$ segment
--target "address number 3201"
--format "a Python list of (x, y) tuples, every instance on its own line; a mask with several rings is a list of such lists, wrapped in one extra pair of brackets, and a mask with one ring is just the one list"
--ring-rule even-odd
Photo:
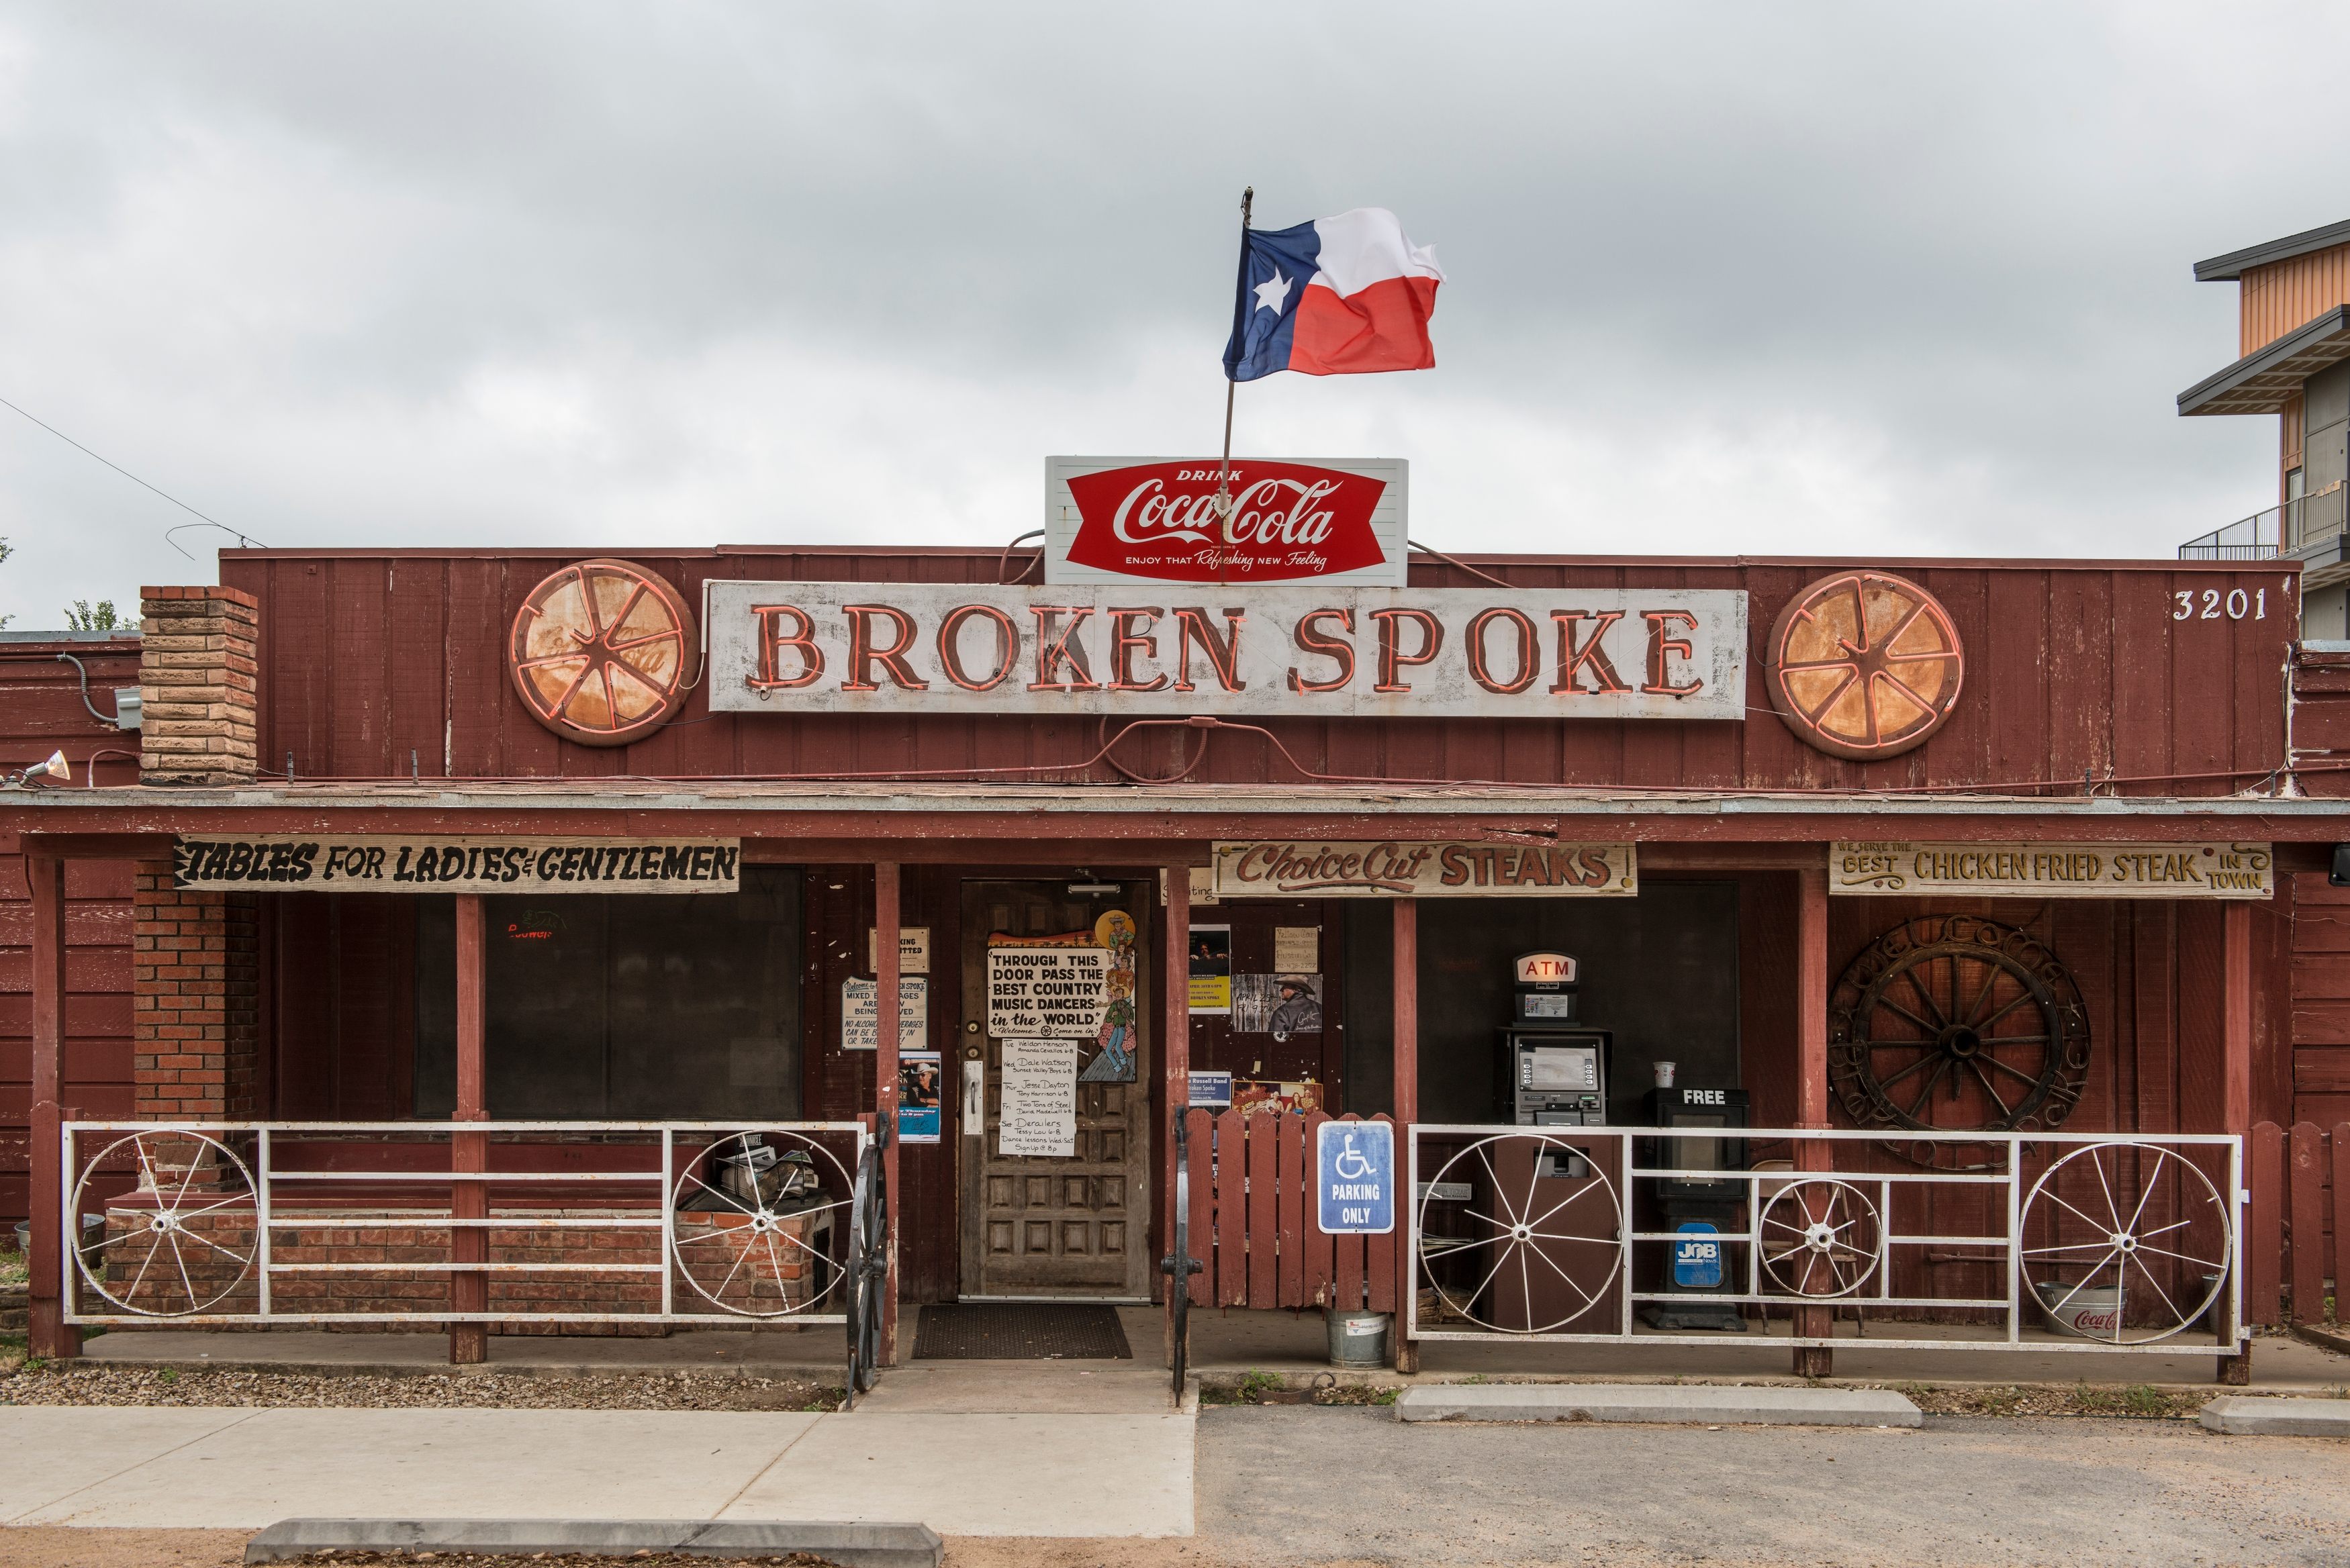
[(2239, 587), (2223, 594), (2217, 588), (2205, 588), (2199, 593), (2195, 590), (2177, 590), (2172, 594), (2175, 605), (2172, 620), (2266, 619), (2265, 588), (2258, 589), (2250, 594)]

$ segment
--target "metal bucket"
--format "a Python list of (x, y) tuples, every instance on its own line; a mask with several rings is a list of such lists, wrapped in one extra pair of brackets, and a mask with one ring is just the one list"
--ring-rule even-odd
[(1330, 1311), (1326, 1314), (1329, 1364), (1335, 1366), (1355, 1368), (1383, 1366), (1386, 1363), (1391, 1315), (1384, 1313)]

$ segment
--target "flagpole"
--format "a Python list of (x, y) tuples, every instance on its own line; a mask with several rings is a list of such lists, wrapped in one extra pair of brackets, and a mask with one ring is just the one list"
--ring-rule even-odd
[[(1237, 380), (1227, 371), (1227, 400), (1224, 420), (1223, 446), (1215, 510), (1220, 518), (1228, 517), (1231, 510), (1229, 479), (1234, 406)], [(1244, 292), (1247, 271), (1247, 238), (1251, 226), (1253, 190), (1252, 186), (1244, 188), (1242, 208), (1242, 227), (1243, 240), (1241, 289)]]

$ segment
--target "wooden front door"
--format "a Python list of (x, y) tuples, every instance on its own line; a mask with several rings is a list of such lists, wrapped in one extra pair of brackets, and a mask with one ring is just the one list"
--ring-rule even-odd
[[(962, 1022), (958, 1035), (960, 1058), (983, 1066), (983, 1116), (959, 1135), (962, 1294), (970, 1297), (1148, 1298), (1149, 1292), (1151, 1007), (1145, 984), (1156, 889), (1149, 881), (1124, 882), (1117, 894), (1072, 894), (1063, 881), (967, 881), (962, 898)], [(1074, 1152), (1069, 1158), (1003, 1155), (999, 1150), (1003, 1040), (989, 1033), (988, 953), (991, 937), (1036, 942), (1096, 930), (1104, 914), (1123, 909), (1138, 926), (1133, 972), (1130, 1082), (1100, 1081), (1102, 1048), (1095, 1040), (1078, 1042)], [(966, 1069), (958, 1064), (951, 1084), (959, 1090)]]

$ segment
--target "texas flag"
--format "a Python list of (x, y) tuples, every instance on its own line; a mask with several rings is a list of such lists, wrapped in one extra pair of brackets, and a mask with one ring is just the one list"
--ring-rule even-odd
[(1229, 379), (1252, 380), (1284, 369), (1326, 375), (1429, 369), (1435, 363), (1429, 327), (1438, 285), (1443, 280), (1431, 247), (1413, 246), (1392, 212), (1363, 208), (1278, 231), (1248, 231), (1244, 235), (1232, 333), (1223, 357)]

